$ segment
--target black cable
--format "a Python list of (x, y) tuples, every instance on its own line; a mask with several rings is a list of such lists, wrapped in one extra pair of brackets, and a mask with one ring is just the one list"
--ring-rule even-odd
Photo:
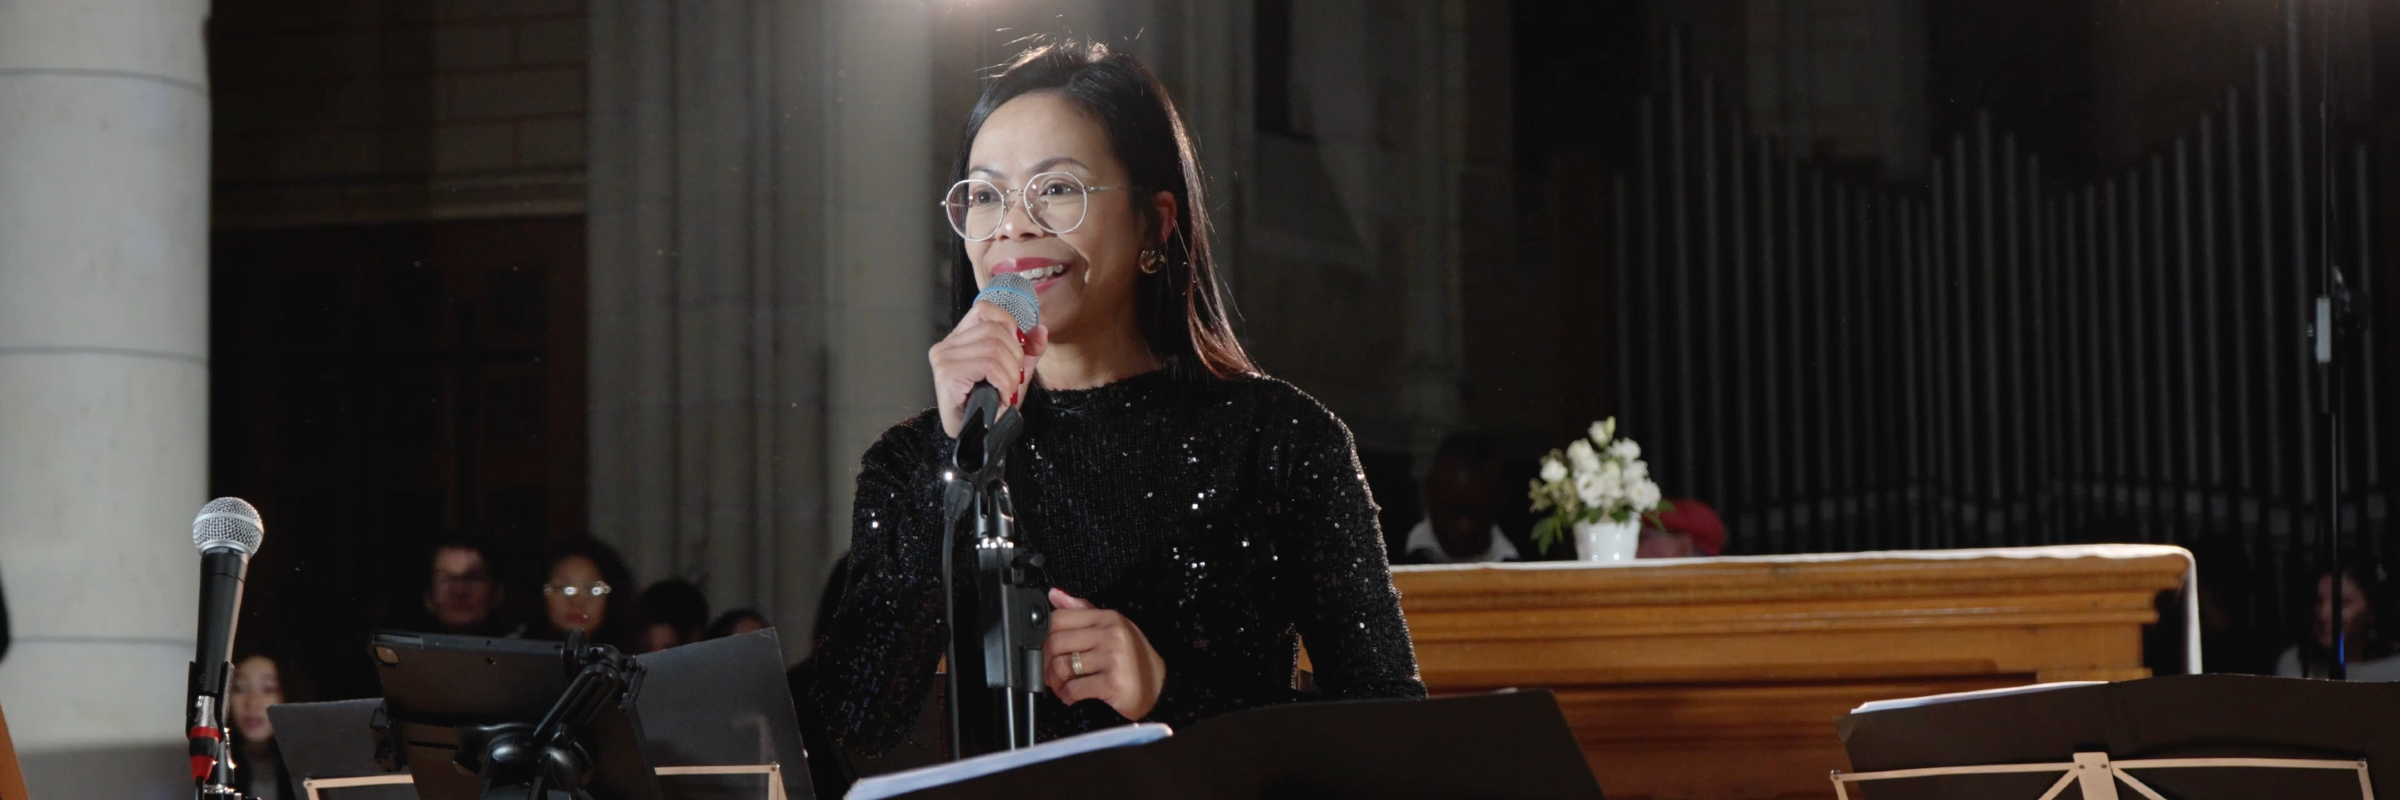
[[(977, 499), (971, 477), (956, 472), (964, 467), (956, 462), (958, 454), (954, 449), (952, 468), (944, 473), (944, 496), (942, 520), (945, 527), (941, 542), (942, 593), (944, 609), (946, 673), (949, 729), (950, 760), (958, 760), (963, 757), (960, 671), (962, 667), (958, 645), (957, 586), (954, 575), (954, 555), (958, 545), (958, 531), (968, 501)], [(965, 443), (970, 432), (980, 433), (976, 415), (970, 414), (959, 441)]]
[[(2319, 64), (2318, 95), (2320, 181), (2318, 225), (2320, 303), (2327, 305), (2317, 333), (2326, 342), (2321, 349), (2331, 357), (2320, 363), (2320, 407), (2326, 444), (2326, 478), (2322, 521), (2330, 571), (2333, 652), (2328, 667), (2329, 679), (2347, 680), (2347, 635), (2344, 617), (2344, 578), (2340, 523), (2342, 459), (2341, 412), (2341, 349), (2342, 283), (2331, 256), (2330, 221), (2333, 214), (2332, 179), (2333, 160), (2330, 145), (2330, 81), (2331, 19), (2335, 0), (2320, 0), (2318, 7), (2320, 30), (2316, 45)], [(2296, 62), (2303, 54), (2294, 51), (2292, 57)]]

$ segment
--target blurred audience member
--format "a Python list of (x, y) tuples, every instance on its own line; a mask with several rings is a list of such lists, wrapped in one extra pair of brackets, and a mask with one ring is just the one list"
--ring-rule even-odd
[(639, 604), (646, 623), (644, 627), (645, 652), (653, 652), (700, 641), (709, 622), (708, 601), (701, 589), (690, 581), (674, 578), (656, 582), (642, 593)]
[(286, 702), (283, 670), (277, 660), (261, 652), (250, 652), (236, 658), (226, 697), (226, 711), (231, 723), (234, 752), (236, 788), (250, 800), (292, 800), (298, 796), (293, 793), (289, 777), (281, 762), (268, 707)]
[(561, 544), (545, 561), (546, 580), (542, 587), (546, 611), (543, 638), (560, 641), (571, 630), (582, 630), (588, 642), (613, 646), (626, 653), (640, 653), (635, 611), (630, 593), (618, 589), (635, 585), (629, 570), (613, 547), (584, 535)]
[(1535, 512), (1524, 492), (1512, 487), (1527, 487), (1540, 476), (1540, 458), (1533, 456), (1512, 456), (1504, 461), (1500, 483), (1502, 496), (1493, 520), (1525, 561), (1554, 560), (1572, 561), (1578, 557), (1572, 542), (1562, 542), (1544, 550), (1532, 541), (1532, 534), (1539, 521), (1550, 515), (1548, 511)]
[[(2347, 678), (2353, 681), (2400, 681), (2400, 657), (2395, 657), (2394, 641), (2381, 630), (2379, 616), (2386, 608), (2387, 586), (2384, 568), (2366, 557), (2345, 559), (2340, 571), (2339, 594)], [(2327, 678), (2335, 645), (2334, 627), (2335, 575), (2330, 571), (2318, 574), (2315, 586), (2314, 612), (2308, 635), (2281, 655), (2275, 672), (2282, 677)]]
[(1636, 558), (1679, 558), (1720, 555), (1728, 535), (1722, 521), (1710, 506), (1696, 499), (1678, 498), (1669, 501), (1674, 509), (1644, 518), (1636, 553)]
[(1404, 563), (1476, 563), (1520, 560), (1520, 553), (1496, 524), (1502, 503), (1506, 502), (1502, 485), (1504, 465), (1496, 440), (1480, 434), (1460, 433), (1446, 438), (1437, 450), (1430, 473), (1421, 487), (1427, 516), (1408, 532), (1400, 561)]
[(507, 601), (506, 585), (497, 576), (495, 570), (500, 561), (486, 540), (455, 535), (438, 542), (433, 549), (428, 584), (423, 594), (423, 606), (436, 632), (481, 636), (522, 636), (526, 626), (508, 620), (502, 611)]
[(710, 640), (748, 633), (772, 627), (766, 618), (754, 609), (742, 608), (727, 611), (707, 627), (702, 639)]

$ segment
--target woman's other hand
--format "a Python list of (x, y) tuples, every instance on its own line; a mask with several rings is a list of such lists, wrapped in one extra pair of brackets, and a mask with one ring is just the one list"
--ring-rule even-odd
[(1150, 715), (1163, 689), (1166, 665), (1136, 625), (1118, 612), (1095, 608), (1090, 602), (1051, 588), (1049, 598), (1054, 607), (1049, 634), (1044, 643), (1045, 685), (1063, 702), (1071, 704), (1088, 699), (1099, 699), (1128, 719), (1138, 720)]

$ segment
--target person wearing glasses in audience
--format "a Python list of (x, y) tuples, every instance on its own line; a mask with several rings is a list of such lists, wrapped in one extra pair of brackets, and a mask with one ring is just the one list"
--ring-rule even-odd
[(437, 542), (432, 551), (429, 580), (421, 601), (433, 632), (478, 636), (516, 637), (525, 634), (526, 625), (509, 619), (504, 612), (509, 598), (505, 584), (494, 574), (494, 564), (498, 563), (487, 540), (472, 536), (454, 535)]
[(619, 589), (635, 585), (629, 570), (615, 549), (586, 535), (563, 542), (545, 560), (545, 581), (541, 588), (546, 610), (541, 638), (561, 641), (571, 629), (583, 631), (587, 642), (610, 645), (626, 653), (641, 653), (635, 613), (630, 595)]
[[(1046, 690), (1036, 711), (1039, 738), (1048, 739), (1144, 719), (1179, 726), (1230, 711), (1301, 700), (1424, 696), (1372, 502), (1347, 427), (1313, 397), (1258, 370), (1232, 332), (1212, 253), (1201, 166), (1163, 85), (1137, 60), (1094, 43), (1044, 42), (1024, 52), (988, 81), (963, 130), (947, 191), (928, 186), (952, 228), (953, 330), (927, 353), (938, 405), (887, 431), (864, 455), (857, 485), (847, 587), (813, 654), (817, 672), (808, 700), (837, 743), (867, 756), (900, 744), (924, 707), (946, 642), (940, 576), (943, 475), (970, 391), (981, 380), (1020, 404), (1027, 425), (1007, 464), (1014, 507), (1026, 544), (1044, 554), (1055, 612), (1043, 649)], [(996, 274), (1015, 273), (1035, 283), (1043, 324), (1022, 336), (1008, 313), (973, 298)], [(1303, 693), (1295, 661), (1303, 637), (1313, 666), (1314, 691)]]

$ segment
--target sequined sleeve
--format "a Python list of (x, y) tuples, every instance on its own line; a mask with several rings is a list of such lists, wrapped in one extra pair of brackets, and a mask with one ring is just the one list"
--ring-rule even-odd
[(1282, 572), (1276, 579), (1297, 620), (1319, 690), (1329, 699), (1369, 699), (1373, 697), (1426, 697), (1426, 684), (1416, 676), (1416, 650), (1409, 642), (1409, 624), (1399, 613), (1399, 591), (1392, 589), (1392, 566), (1382, 550), (1382, 533), (1348, 427), (1317, 401), (1291, 388), (1291, 397), (1269, 407), (1290, 426), (1271, 438), (1264, 479), (1278, 494), (1273, 515)]
[(1281, 433), (1269, 436), (1263, 476), (1274, 495), (1273, 521), (1281, 570), (1276, 579), (1283, 600), (1291, 609), (1311, 661), (1315, 682), (1326, 699), (1424, 697), (1426, 692), (1419, 677), (1410, 637), (1391, 578), (1375, 505), (1368, 490), (1349, 431), (1329, 410), (1295, 389), (1288, 397), (1269, 406)]
[(929, 413), (889, 430), (863, 457), (854, 504), (849, 578), (827, 630), (820, 632), (812, 658), (819, 671), (810, 699), (838, 743), (865, 756), (886, 753), (903, 740), (925, 703), (943, 647), (938, 545), (940, 490), (936, 476), (945, 437), (928, 422)]

